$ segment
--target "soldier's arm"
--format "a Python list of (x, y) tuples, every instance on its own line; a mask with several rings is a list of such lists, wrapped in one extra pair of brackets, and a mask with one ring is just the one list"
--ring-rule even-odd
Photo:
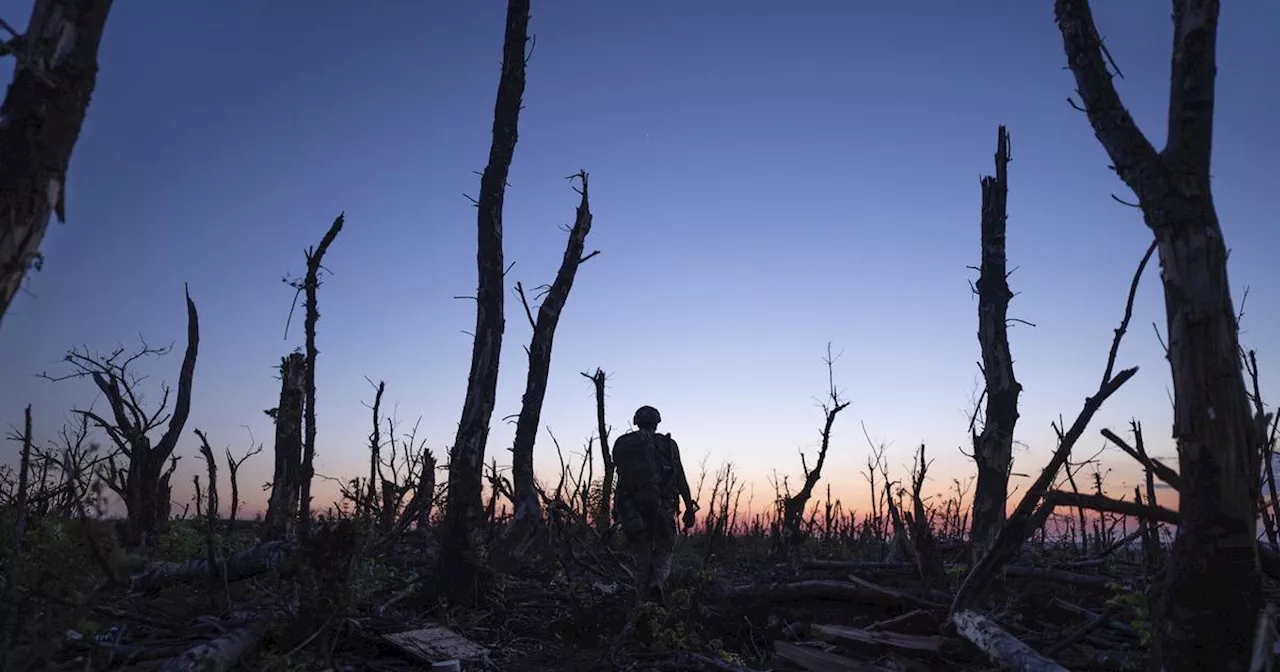
[(685, 501), (687, 508), (693, 508), (694, 504), (692, 499), (691, 492), (684, 469), (679, 449), (678, 443), (668, 435), (671, 445), (676, 481), (678, 492)]

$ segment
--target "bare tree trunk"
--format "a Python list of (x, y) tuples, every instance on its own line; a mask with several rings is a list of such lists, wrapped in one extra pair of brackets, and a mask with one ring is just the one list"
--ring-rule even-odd
[(275, 431), (275, 462), (272, 485), (264, 527), (268, 538), (280, 538), (288, 533), (297, 517), (296, 513), (300, 497), (301, 479), (302, 427), (306, 362), (303, 354), (296, 352), (282, 359), (280, 367), (282, 383), (278, 407), (274, 409)]
[(8, 51), (16, 58), (15, 71), (0, 111), (0, 321), (4, 317), (29, 267), (41, 268), (39, 248), (52, 214), (64, 221), (65, 178), (96, 82), (98, 69), (97, 54), (112, 0), (36, 0), (25, 35), (0, 46), (0, 55)]
[(485, 450), (495, 401), (500, 354), (505, 323), (503, 314), (504, 274), (502, 224), (505, 187), (518, 136), (517, 127), (525, 84), (525, 57), (530, 7), (529, 0), (508, 0), (502, 69), (495, 105), (490, 155), (481, 180), (477, 219), (477, 310), (471, 367), (457, 435), (449, 457), (448, 491), (442, 543), (441, 574), (453, 598), (469, 599), (475, 595), (483, 519), (481, 496)]
[(29, 483), (30, 462), (32, 447), (32, 411), (30, 403), (24, 410), (24, 428), (21, 438), (22, 443), (19, 470), (19, 482), (16, 497), (16, 512), (14, 536), (14, 558), (21, 557), (27, 524), (28, 491)]
[(1210, 185), (1216, 39), (1219, 5), (1216, 0), (1174, 0), (1174, 37), (1168, 131), (1165, 149), (1157, 152), (1129, 115), (1114, 87), (1104, 59), (1105, 51), (1086, 0), (1055, 0), (1055, 15), (1088, 120), (1123, 181), (1134, 191), (1159, 249), (1167, 317), (1168, 351), (1174, 394), (1174, 432), (1183, 484), (1179, 502), (1180, 523), (1167, 566), (1164, 598), (1159, 606), (1156, 657), (1160, 670), (1246, 670), (1250, 664), (1250, 644), (1261, 600), (1261, 582), (1255, 541), (1260, 439), (1242, 376), (1236, 317), (1227, 274), (1227, 249), (1212, 200)]
[(514, 437), (512, 465), (515, 507), (511, 530), (512, 539), (521, 540), (540, 519), (541, 505), (534, 478), (533, 453), (548, 381), (555, 331), (580, 265), (598, 253), (585, 254), (585, 240), (591, 228), (592, 218), (589, 205), (587, 172), (581, 170), (576, 176), (582, 180), (581, 199), (557, 275), (547, 290), (535, 320), (521, 284), (516, 285), (533, 332), (530, 346), (527, 351), (529, 364), (525, 391)]
[(998, 133), (995, 176), (982, 177), (981, 258), (980, 276), (977, 282), (979, 325), (978, 337), (981, 347), (986, 388), (985, 418), (981, 433), (974, 438), (974, 457), (977, 467), (977, 480), (974, 494), (971, 536), (971, 558), (975, 563), (992, 543), (1006, 517), (1008, 476), (1011, 465), (1014, 428), (1019, 416), (1017, 406), (1021, 386), (1015, 378), (1007, 332), (1008, 306), (1012, 296), (1007, 279), (1006, 235), (1009, 147), (1009, 136), (1004, 126), (999, 126)]
[(323, 257), (344, 224), (344, 214), (340, 213), (322, 239), (318, 247), (306, 252), (307, 270), (303, 285), (306, 296), (305, 338), (306, 360), (305, 374), (304, 437), (301, 471), (299, 521), (305, 528), (310, 522), (311, 485), (314, 474), (314, 465), (316, 428), (315, 405), (316, 401), (315, 370), (318, 351), (315, 344), (316, 326), (319, 316), (317, 304), (317, 293)]
[(594, 374), (581, 373), (592, 381), (595, 392), (597, 429), (604, 470), (602, 478), (600, 498), (595, 521), (597, 532), (604, 536), (611, 524), (611, 503), (615, 468), (609, 442), (609, 429), (605, 421), (605, 390), (606, 374), (598, 367)]
[(241, 458), (237, 459), (232, 455), (230, 448), (225, 449), (229, 475), (231, 498), (229, 517), (225, 534), (229, 543), (234, 533), (239, 511), (239, 501), (238, 470), (247, 459), (263, 451), (262, 444), (254, 444), (252, 432), (250, 432), (250, 448)]
[(434, 456), (424, 449), (421, 471), (415, 495), (411, 502), (410, 507), (406, 507), (406, 514), (412, 505), (417, 502), (417, 509), (413, 512), (417, 528), (424, 532), (429, 529), (431, 513), (435, 489), (435, 478), (436, 462)]
[(372, 422), (373, 426), (370, 438), (370, 460), (368, 490), (366, 494), (366, 505), (372, 517), (379, 508), (377, 496), (377, 486), (380, 480), (380, 446), (381, 442), (380, 419), (381, 400), (385, 390), (385, 381), (380, 381), (376, 388), (375, 399), (372, 409)]
[(128, 448), (129, 473), (126, 503), (128, 510), (128, 546), (154, 546), (156, 526), (162, 519), (161, 513), (168, 510), (167, 480), (162, 470), (166, 461), (170, 459), (190, 412), (192, 388), (199, 341), (198, 313), (190, 295), (186, 293), (188, 316), (188, 344), (181, 368), (174, 410), (165, 433), (154, 446), (140, 428), (141, 424), (126, 411), (125, 394), (133, 395), (120, 387), (127, 382), (97, 373), (93, 375), (94, 381), (107, 398), (115, 416), (116, 433), (125, 437)]

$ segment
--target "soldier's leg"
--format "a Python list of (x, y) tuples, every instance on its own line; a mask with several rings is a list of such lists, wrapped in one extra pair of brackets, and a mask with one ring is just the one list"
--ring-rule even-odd
[(648, 583), (652, 574), (652, 561), (653, 557), (652, 544), (647, 535), (641, 534), (628, 534), (628, 544), (632, 556), (635, 576), (635, 586), (638, 595), (642, 597), (646, 595)]
[(660, 513), (654, 532), (654, 553), (652, 561), (653, 568), (649, 584), (651, 591), (660, 601), (665, 592), (666, 584), (672, 569), (674, 545), (677, 534), (677, 528), (673, 510), (665, 510)]
[(619, 518), (633, 562), (635, 586), (638, 595), (643, 598), (646, 594), (652, 567), (652, 536), (649, 532), (643, 513), (635, 501), (618, 501)]

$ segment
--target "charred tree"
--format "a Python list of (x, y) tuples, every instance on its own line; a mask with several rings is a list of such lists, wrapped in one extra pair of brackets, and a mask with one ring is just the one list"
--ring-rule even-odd
[(1215, 56), (1219, 6), (1218, 0), (1173, 0), (1174, 32), (1167, 136), (1164, 149), (1157, 152), (1125, 108), (1113, 84), (1106, 51), (1086, 0), (1055, 0), (1055, 18), (1062, 35), (1065, 53), (1091, 126), (1121, 179), (1135, 194), (1159, 251), (1167, 317), (1168, 351), (1175, 407), (1172, 433), (1177, 446), (1182, 487), (1179, 493), (1180, 522), (1166, 570), (1162, 604), (1158, 607), (1157, 666), (1163, 670), (1244, 670), (1250, 666), (1250, 646), (1262, 598), (1256, 544), (1259, 449), (1262, 443), (1242, 375), (1236, 315), (1228, 281), (1226, 244), (1211, 195), (1210, 174), (1216, 67)]
[(603, 473), (599, 501), (595, 516), (595, 525), (598, 533), (604, 535), (611, 525), (611, 503), (615, 468), (609, 442), (609, 429), (605, 421), (605, 392), (606, 374), (598, 367), (593, 374), (584, 373), (580, 374), (592, 381), (595, 393), (597, 429), (603, 466)]
[(829, 382), (827, 399), (822, 406), (825, 416), (824, 425), (820, 433), (821, 439), (817, 460), (812, 470), (808, 466), (802, 452), (801, 456), (805, 482), (796, 494), (786, 497), (783, 502), (782, 550), (784, 551), (798, 543), (802, 539), (801, 527), (805, 509), (815, 487), (821, 477), (821, 472), (828, 451), (833, 423), (838, 414), (850, 404), (840, 400), (838, 391), (835, 386), (833, 368), (834, 362), (828, 345), (828, 353), (825, 361), (828, 369)]
[(280, 370), (282, 383), (278, 406), (266, 412), (273, 417), (275, 424), (275, 464), (264, 528), (268, 538), (279, 538), (289, 533), (296, 519), (301, 487), (302, 426), (304, 400), (306, 361), (303, 353), (295, 352), (281, 359)]
[[(169, 348), (157, 349), (144, 346), (138, 353), (126, 356), (122, 348), (105, 357), (90, 357), (87, 353), (69, 352), (64, 359), (75, 370), (64, 378), (90, 377), (107, 400), (111, 411), (110, 420), (90, 410), (76, 410), (107, 434), (116, 448), (116, 454), (127, 459), (127, 468), (120, 468), (113, 454), (102, 473), (104, 482), (124, 501), (128, 511), (125, 539), (126, 546), (151, 548), (154, 544), (157, 524), (166, 519), (169, 506), (169, 480), (177, 459), (173, 453), (189, 414), (199, 342), (199, 322), (196, 306), (184, 288), (188, 315), (187, 346), (181, 367), (175, 403), (165, 431), (155, 444), (148, 434), (163, 425), (170, 389), (166, 386), (158, 409), (150, 413), (144, 409), (135, 389), (138, 380), (128, 368), (141, 357), (167, 353)], [(168, 471), (164, 469), (166, 461), (171, 461)]]
[(1006, 517), (1008, 478), (1011, 466), (1014, 429), (1019, 416), (1017, 407), (1021, 386), (1015, 378), (1007, 331), (1009, 303), (1013, 296), (1008, 283), (1006, 240), (1009, 146), (1009, 136), (1004, 126), (999, 126), (995, 159), (995, 175), (982, 177), (981, 254), (980, 274), (975, 290), (979, 298), (979, 340), (982, 354), (986, 404), (982, 430), (973, 437), (974, 459), (978, 470), (972, 510), (971, 545), (972, 562), (976, 562), (990, 545)]
[[(375, 398), (372, 408), (372, 430), (370, 436), (370, 463), (368, 484), (364, 503), (371, 515), (379, 509), (377, 485), (382, 479), (381, 474), (381, 423), (380, 416), (381, 402), (385, 389), (385, 381), (380, 381), (375, 389)], [(384, 494), (388, 489), (384, 487)]]
[(14, 74), (0, 110), (0, 321), (4, 316), (29, 267), (39, 270), (42, 263), (39, 248), (52, 214), (64, 221), (66, 175), (96, 83), (99, 47), (112, 0), (36, 0), (26, 33), (0, 45), (0, 56), (11, 55), (16, 59)]
[(477, 553), (482, 542), (478, 535), (482, 528), (482, 492), (484, 456), (495, 399), (504, 326), (504, 306), (503, 205), (506, 183), (518, 136), (517, 126), (524, 93), (530, 0), (508, 0), (502, 67), (496, 98), (489, 160), (482, 175), (477, 210), (477, 267), (476, 322), (468, 384), (454, 445), (450, 451), (440, 573), (453, 598), (466, 600), (474, 596), (479, 567)]
[(1154, 250), (1154, 244), (1147, 249), (1130, 283), (1124, 314), (1114, 334), (1100, 384), (1095, 392), (1084, 400), (1082, 407), (1071, 426), (1065, 429), (1056, 422), (1053, 426), (1057, 435), (1058, 445), (1054, 453), (1035, 481), (1030, 485), (990, 546), (972, 566), (952, 599), (951, 613), (956, 614), (970, 608), (978, 599), (1000, 571), (1016, 556), (1026, 539), (1042, 527), (1053, 507), (1041, 505), (1062, 467), (1066, 465), (1073, 449), (1095, 414), (1110, 397), (1139, 372), (1137, 367), (1114, 371), (1120, 345), (1132, 317), (1134, 302), (1142, 274)]
[(232, 454), (230, 448), (225, 448), (225, 457), (228, 465), (229, 481), (231, 498), (229, 516), (225, 534), (228, 542), (233, 534), (239, 511), (239, 491), (238, 472), (243, 463), (251, 457), (262, 452), (263, 448), (262, 444), (254, 442), (252, 432), (250, 432), (250, 448), (244, 455), (237, 459)]
[(528, 369), (526, 384), (512, 449), (513, 454), (514, 518), (510, 530), (513, 538), (520, 539), (541, 519), (541, 505), (534, 478), (533, 453), (548, 382), (555, 331), (580, 265), (599, 253), (584, 254), (585, 240), (591, 228), (592, 220), (589, 204), (587, 172), (581, 170), (575, 177), (582, 180), (581, 197), (560, 267), (552, 284), (547, 287), (535, 319), (522, 285), (517, 284), (517, 291), (533, 332), (530, 345), (527, 349)]
[(306, 274), (299, 289), (305, 293), (305, 341), (306, 363), (305, 369), (304, 438), (301, 466), (301, 478), (299, 494), (299, 522), (305, 527), (310, 521), (311, 482), (314, 476), (314, 466), (316, 427), (315, 405), (316, 401), (315, 370), (318, 351), (316, 344), (316, 327), (319, 317), (317, 302), (317, 293), (323, 257), (344, 225), (344, 214), (340, 213), (322, 239), (318, 247), (306, 250)]
[(14, 556), (21, 557), (26, 530), (28, 513), (28, 492), (31, 463), (33, 439), (32, 418), (32, 408), (29, 403), (24, 412), (24, 429), (19, 438), (21, 442), (21, 451), (19, 467), (19, 482), (15, 499)]

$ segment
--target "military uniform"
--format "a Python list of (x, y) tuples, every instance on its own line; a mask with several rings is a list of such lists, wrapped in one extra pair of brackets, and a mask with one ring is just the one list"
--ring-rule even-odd
[(635, 561), (637, 591), (641, 596), (662, 599), (662, 592), (670, 573), (677, 526), (675, 518), (680, 496), (691, 500), (687, 482), (681, 463), (678, 446), (670, 436), (656, 433), (656, 410), (644, 406), (635, 416), (641, 428), (620, 436), (615, 442), (613, 451), (618, 473), (618, 486), (614, 502), (614, 518), (622, 528)]

